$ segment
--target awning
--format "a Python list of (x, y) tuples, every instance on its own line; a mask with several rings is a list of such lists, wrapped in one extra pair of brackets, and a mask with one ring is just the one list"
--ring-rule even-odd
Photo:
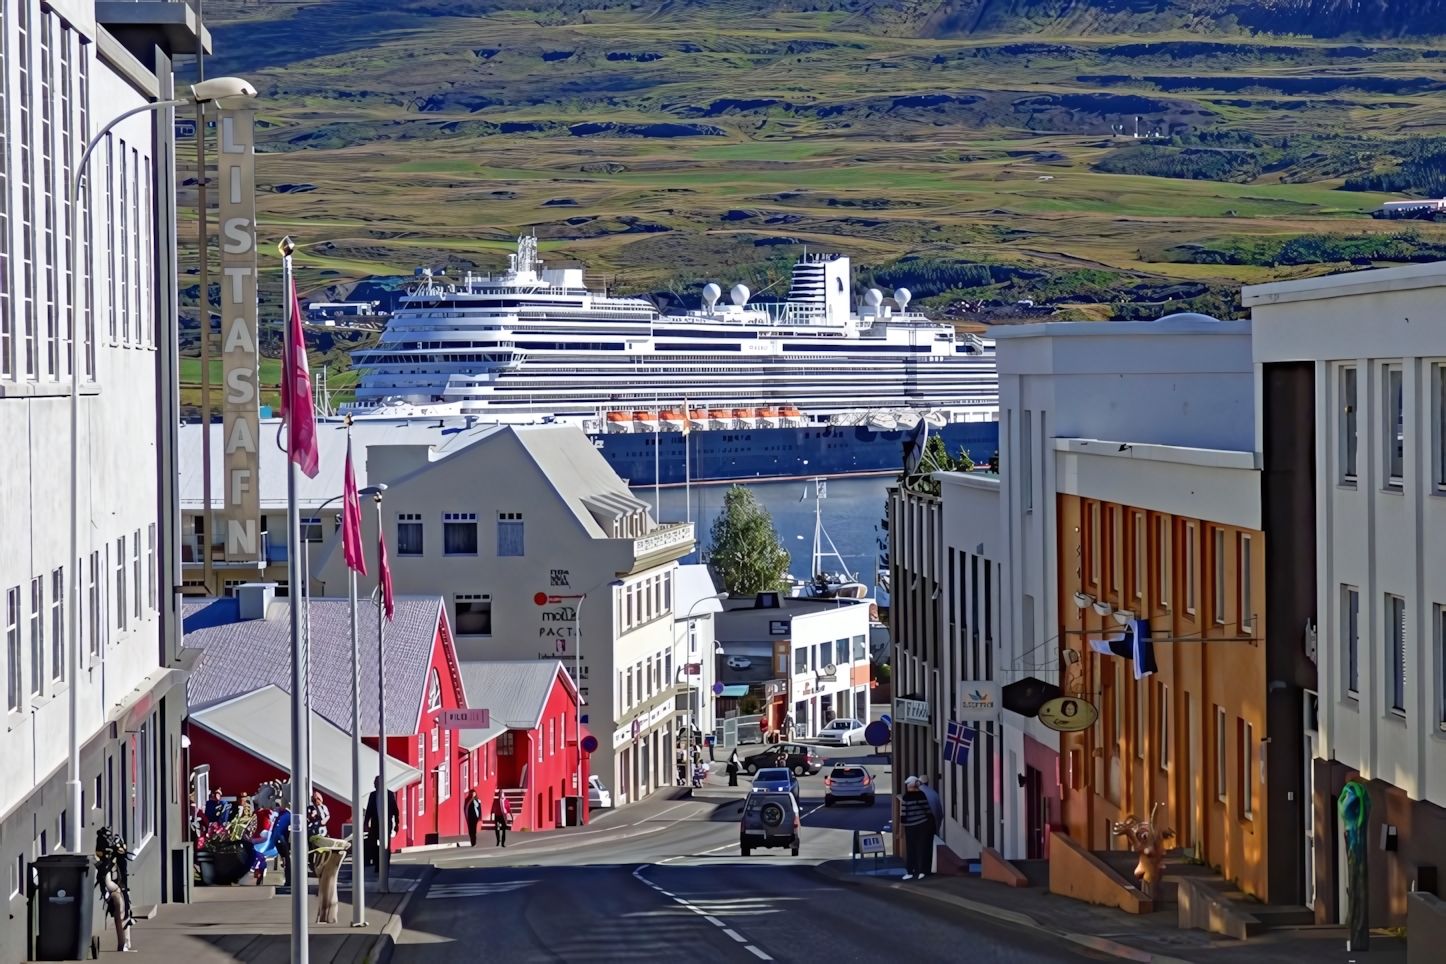
[(749, 685), (745, 684), (734, 684), (732, 685), (725, 685), (720, 695), (725, 698), (739, 698), (747, 695), (750, 689)]

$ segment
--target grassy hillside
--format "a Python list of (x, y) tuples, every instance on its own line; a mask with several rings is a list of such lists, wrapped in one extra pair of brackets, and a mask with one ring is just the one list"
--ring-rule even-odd
[[(1296, 239), (1398, 235), (1402, 225), (1365, 216), (1393, 193), (1431, 190), (1446, 167), (1446, 66), (1432, 42), (1399, 35), (1377, 8), (1322, 0), (1259, 3), (997, 2), (561, 2), (531, 11), (519, 3), (331, 0), (314, 4), (209, 4), (219, 54), (207, 71), (245, 73), (265, 95), (259, 174), (266, 231), (300, 240), (303, 286), (331, 298), (369, 275), (409, 274), (416, 265), (463, 269), (501, 266), (517, 232), (536, 232), (547, 259), (580, 261), (612, 289), (692, 297), (709, 279), (773, 292), (804, 245), (850, 253), (870, 277), (930, 292), (926, 305), (966, 321), (980, 302), (1050, 299), (1065, 317), (1145, 317), (1181, 306), (1228, 311), (1235, 285), (1432, 253), (1446, 238), (1446, 226), (1417, 222), (1409, 244), (1288, 244)], [(1257, 33), (1244, 16), (1315, 16), (1324, 40)], [(1303, 255), (1192, 257), (1190, 251), (1307, 252)], [(1381, 8), (1430, 13), (1432, 3)]]

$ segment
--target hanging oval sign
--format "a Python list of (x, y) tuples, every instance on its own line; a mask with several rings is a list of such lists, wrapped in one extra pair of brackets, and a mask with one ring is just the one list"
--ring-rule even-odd
[(1065, 696), (1053, 699), (1043, 704), (1038, 712), (1039, 721), (1053, 730), (1064, 732), (1075, 732), (1087, 729), (1097, 721), (1099, 716), (1098, 710), (1090, 703), (1082, 698)]

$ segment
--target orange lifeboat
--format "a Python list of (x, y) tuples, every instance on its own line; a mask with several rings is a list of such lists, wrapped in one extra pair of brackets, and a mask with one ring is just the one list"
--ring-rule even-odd
[(780, 414), (785, 417), (794, 418), (801, 418), (802, 414), (796, 407), (790, 406), (783, 406), (780, 410)]
[(683, 412), (674, 410), (668, 410), (660, 413), (660, 428), (672, 431), (681, 431), (684, 425), (685, 417)]
[(656, 416), (652, 412), (644, 411), (635, 411), (633, 414), (633, 420), (634, 432), (645, 432), (650, 433), (655, 431), (657, 424)]
[(613, 411), (606, 412), (606, 423), (608, 432), (612, 433), (629, 432), (631, 423), (631, 417), (629, 413)]

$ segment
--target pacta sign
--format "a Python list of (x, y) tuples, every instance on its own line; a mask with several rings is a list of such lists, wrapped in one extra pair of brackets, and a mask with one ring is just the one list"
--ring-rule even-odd
[[(249, 561), (259, 557), (259, 423), (257, 266), (255, 218), (254, 110), (221, 111), (218, 121), (219, 229), (221, 280), (220, 303), (224, 397), (224, 498), (225, 558), (229, 561)], [(209, 317), (208, 295), (204, 315)]]
[(440, 715), (440, 721), (443, 728), (448, 729), (475, 729), (486, 728), (490, 726), (490, 712), (487, 708), (480, 709), (451, 709), (443, 710)]

